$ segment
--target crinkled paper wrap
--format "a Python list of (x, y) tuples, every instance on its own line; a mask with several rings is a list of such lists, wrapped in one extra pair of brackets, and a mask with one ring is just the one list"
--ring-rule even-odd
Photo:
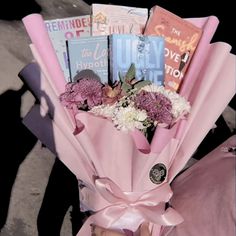
[[(73, 117), (59, 102), (58, 95), (64, 91), (65, 81), (45, 28), (41, 15), (33, 14), (22, 19), (32, 42), (31, 47), (36, 63), (30, 63), (18, 74), (29, 86), (35, 95), (40, 101), (40, 105), (35, 105), (24, 119), (25, 125), (50, 149), (55, 153), (76, 176), (80, 181), (80, 195), (82, 208), (94, 211), (93, 215), (87, 220), (78, 234), (82, 236), (90, 234), (89, 223), (94, 223), (104, 227), (119, 229), (127, 229), (135, 231), (144, 220), (153, 223), (153, 235), (158, 236), (162, 225), (175, 225), (182, 222), (182, 217), (171, 207), (165, 208), (166, 204), (172, 196), (170, 184), (174, 177), (179, 173), (213, 125), (235, 93), (235, 56), (230, 53), (230, 46), (225, 43), (219, 43), (209, 44), (218, 24), (217, 18), (212, 16), (207, 18), (187, 19), (203, 29), (203, 35), (189, 68), (180, 93), (191, 102), (192, 110), (187, 120), (181, 120), (169, 130), (158, 127), (150, 145), (140, 132), (127, 133), (116, 130), (111, 122), (105, 119), (82, 112)], [(149, 177), (150, 169), (157, 163), (163, 163), (167, 169), (167, 175), (164, 182), (158, 185), (154, 184)], [(79, 133), (74, 136), (75, 123), (79, 128)]]

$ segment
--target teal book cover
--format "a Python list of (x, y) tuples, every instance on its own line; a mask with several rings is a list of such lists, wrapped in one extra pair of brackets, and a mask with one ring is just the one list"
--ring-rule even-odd
[(141, 79), (148, 80), (157, 85), (163, 85), (164, 77), (164, 40), (162, 37), (154, 36), (132, 35), (130, 34), (114, 34), (109, 36), (110, 46), (110, 68), (112, 76), (112, 82), (119, 80), (119, 75), (124, 76), (127, 71), (132, 63), (134, 63), (136, 70), (136, 74), (135, 78), (139, 80)]
[[(83, 37), (76, 39), (72, 39), (67, 41), (67, 47), (69, 59), (69, 63), (70, 75), (71, 81), (74, 81), (80, 74), (84, 76), (89, 76), (90, 75), (99, 77), (102, 83), (108, 83), (108, 40), (107, 36), (94, 36), (90, 37)], [(87, 73), (83, 72), (87, 71)]]

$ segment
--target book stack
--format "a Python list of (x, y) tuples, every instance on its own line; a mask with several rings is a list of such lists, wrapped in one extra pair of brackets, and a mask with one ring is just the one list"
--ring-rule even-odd
[(51, 39), (67, 81), (74, 81), (78, 79), (82, 76), (95, 76), (101, 79), (103, 83), (113, 83), (125, 75), (132, 63), (135, 64), (136, 72), (135, 78), (138, 80), (149, 80), (153, 83), (159, 85), (163, 85), (167, 88), (174, 91), (178, 91), (202, 34), (202, 30), (191, 23), (164, 9), (158, 6), (154, 6), (151, 10), (149, 20), (148, 17), (148, 9), (122, 6), (99, 4), (92, 4), (92, 15), (51, 20), (45, 22), (49, 35)]

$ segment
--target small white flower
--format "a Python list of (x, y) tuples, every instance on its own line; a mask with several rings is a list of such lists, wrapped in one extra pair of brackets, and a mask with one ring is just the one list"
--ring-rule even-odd
[(165, 90), (166, 89), (162, 86), (160, 86), (153, 84), (149, 84), (151, 85), (147, 85), (141, 88), (141, 90), (144, 90), (148, 92), (151, 92), (156, 93), (154, 92), (159, 93), (160, 93), (164, 94)]
[(180, 96), (174, 96), (171, 98), (170, 99), (172, 103), (172, 113), (175, 119), (176, 118), (177, 118), (185, 114), (188, 114), (190, 111), (191, 106), (190, 105), (188, 101), (184, 98)]
[(115, 104), (111, 105), (101, 105), (93, 107), (89, 112), (90, 112), (96, 115), (101, 116), (108, 118), (112, 118), (116, 113), (116, 110), (117, 108)]
[(141, 130), (145, 128), (144, 123), (147, 118), (147, 115), (145, 111), (141, 111), (136, 109), (133, 107), (120, 107), (118, 111), (114, 117), (113, 116), (113, 121), (117, 129), (125, 131), (129, 130), (133, 130), (136, 128)]

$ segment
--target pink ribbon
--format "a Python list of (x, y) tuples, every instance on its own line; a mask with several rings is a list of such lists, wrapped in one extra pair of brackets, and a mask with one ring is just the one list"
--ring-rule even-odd
[(155, 224), (160, 225), (170, 226), (179, 224), (184, 220), (173, 208), (169, 207), (165, 210), (165, 203), (169, 201), (173, 193), (170, 187), (169, 183), (164, 183), (158, 187), (152, 190), (143, 193), (137, 192), (122, 192), (120, 188), (113, 182), (107, 178), (96, 178), (94, 183), (97, 191), (108, 203), (106, 207), (94, 213), (85, 223), (80, 231), (77, 236), (88, 235), (89, 225), (92, 223), (100, 226), (105, 228), (122, 229), (126, 229), (130, 230), (134, 232), (138, 229), (139, 225), (145, 221)]

